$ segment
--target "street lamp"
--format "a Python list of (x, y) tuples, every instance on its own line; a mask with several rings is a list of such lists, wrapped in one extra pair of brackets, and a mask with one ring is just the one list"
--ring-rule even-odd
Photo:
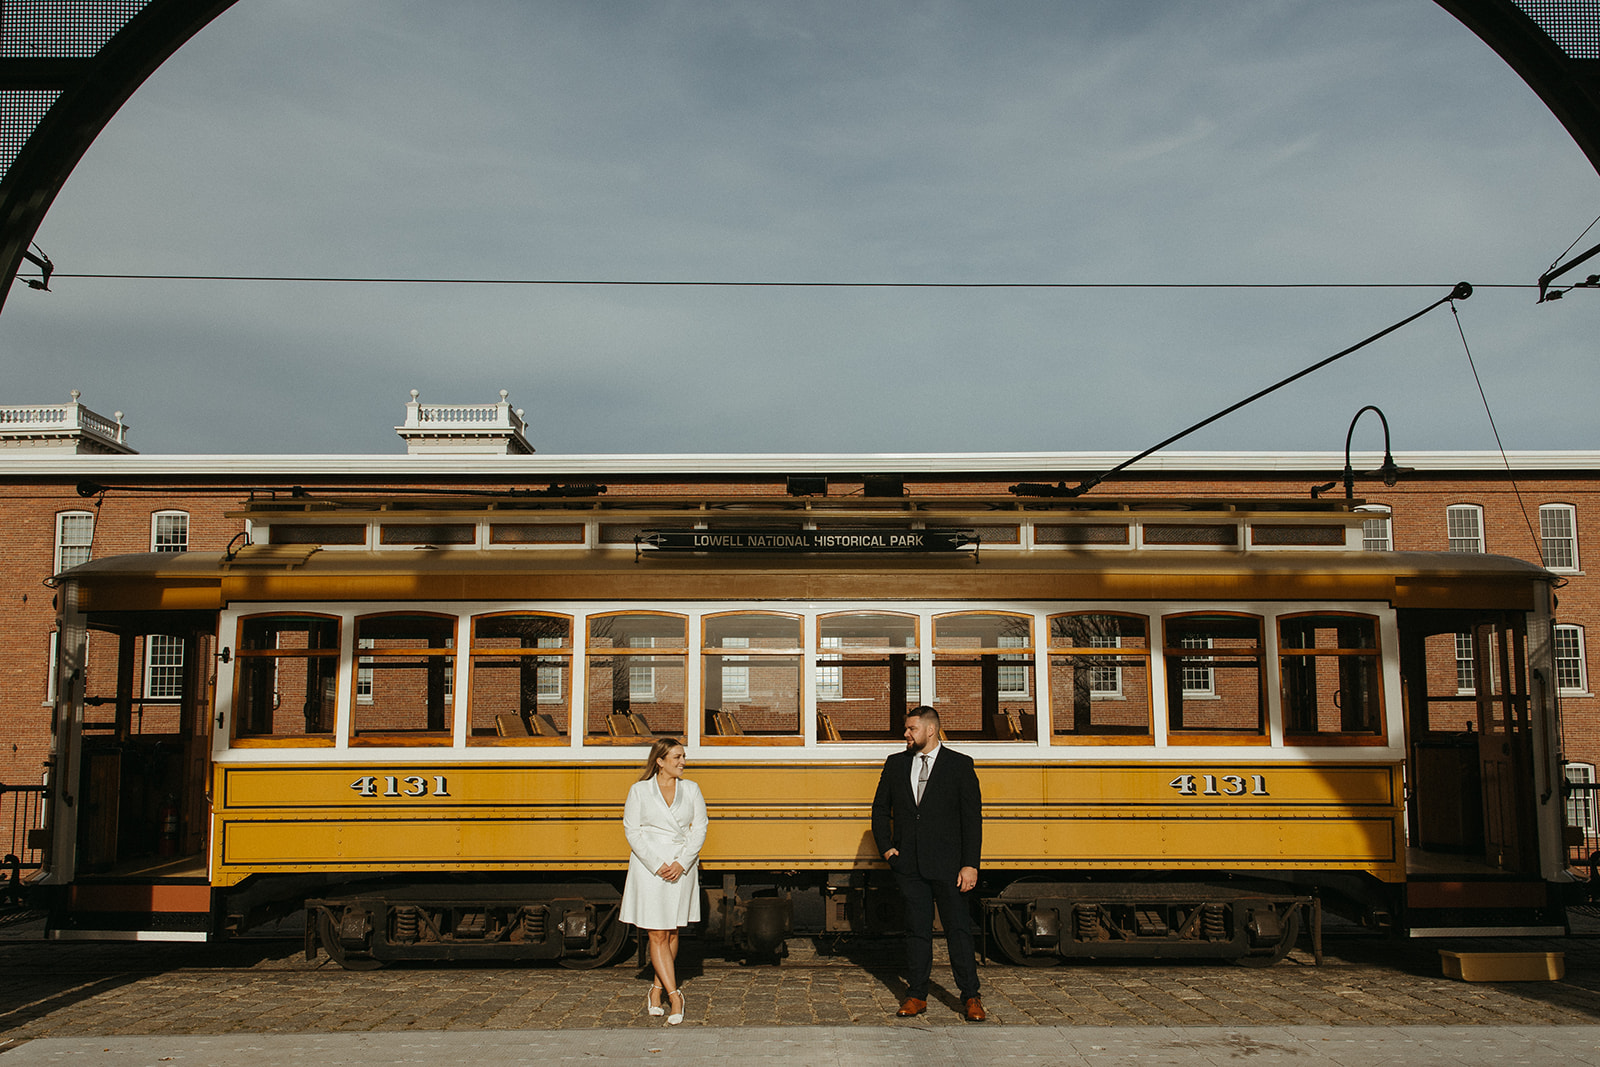
[[(1376, 471), (1364, 472), (1369, 476), (1380, 476), (1385, 486), (1393, 487), (1401, 474), (1410, 472), (1414, 469), (1396, 465), (1391, 453), (1389, 428), (1383, 412), (1374, 405), (1366, 405), (1356, 413), (1347, 432), (1345, 451), (1345, 461), (1342, 478), (1346, 500), (1353, 499), (1355, 475), (1351, 461), (1351, 447), (1354, 429), (1361, 416), (1369, 410), (1377, 414), (1383, 427), (1384, 437), (1384, 462)], [(1322, 493), (1338, 485), (1336, 480), (1311, 487), (1311, 494), (1314, 499), (1319, 498)]]

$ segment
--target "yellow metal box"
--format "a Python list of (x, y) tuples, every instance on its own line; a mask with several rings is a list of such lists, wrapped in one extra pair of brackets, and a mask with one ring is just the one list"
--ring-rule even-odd
[(1564, 952), (1459, 952), (1440, 950), (1444, 976), (1470, 982), (1507, 981), (1559, 981), (1564, 975)]

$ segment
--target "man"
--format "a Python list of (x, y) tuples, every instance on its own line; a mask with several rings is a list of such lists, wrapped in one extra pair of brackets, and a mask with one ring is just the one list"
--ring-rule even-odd
[(982, 829), (980, 788), (972, 758), (941, 746), (939, 713), (931, 707), (921, 706), (908, 713), (905, 728), (906, 750), (886, 759), (873, 803), (872, 830), (877, 848), (897, 878), (906, 904), (908, 993), (896, 1015), (909, 1018), (925, 1012), (932, 965), (932, 940), (935, 903), (946, 933), (950, 959), (966, 1020), (980, 1023), (986, 1017), (981, 1001), (967, 894), (976, 886), (980, 861)]

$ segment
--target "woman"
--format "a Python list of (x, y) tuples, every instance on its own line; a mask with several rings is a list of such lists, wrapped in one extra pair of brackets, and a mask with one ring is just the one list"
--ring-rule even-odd
[(653, 743), (639, 780), (631, 787), (625, 803), (623, 823), (630, 850), (629, 868), (621, 905), (621, 920), (648, 932), (650, 957), (655, 977), (646, 1002), (650, 1016), (668, 1014), (667, 1022), (675, 1026), (684, 1020), (684, 1001), (674, 973), (681, 927), (700, 919), (698, 855), (707, 835), (708, 817), (700, 788), (683, 777), (686, 760), (683, 745), (673, 738), (660, 738)]

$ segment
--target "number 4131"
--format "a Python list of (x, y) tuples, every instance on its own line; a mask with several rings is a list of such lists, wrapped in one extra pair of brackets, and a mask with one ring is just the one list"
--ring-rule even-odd
[(1169, 786), (1184, 796), (1269, 796), (1263, 774), (1244, 776), (1232, 774), (1220, 776), (1208, 774), (1203, 775), (1183, 774), (1170, 781)]

